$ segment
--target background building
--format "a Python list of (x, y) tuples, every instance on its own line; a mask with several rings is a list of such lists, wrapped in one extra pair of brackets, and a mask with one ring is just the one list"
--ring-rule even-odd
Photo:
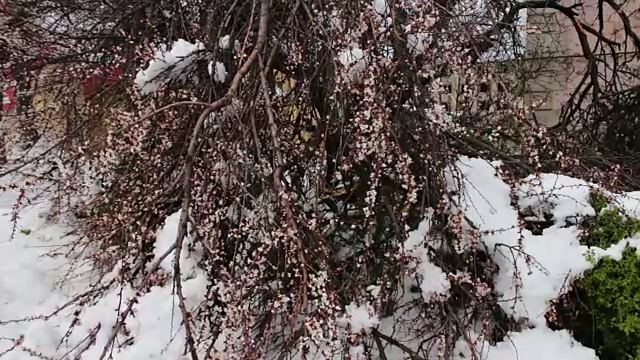
[[(589, 62), (584, 55), (578, 31), (569, 17), (555, 9), (529, 9), (526, 24), (538, 30), (527, 33), (527, 61), (536, 72), (526, 83), (525, 104), (530, 105), (539, 103), (534, 114), (540, 123), (550, 126), (557, 124), (564, 104), (568, 101), (587, 73)], [(598, 59), (597, 68), (598, 75), (602, 83), (610, 79), (612, 72), (610, 67), (616, 62), (629, 62), (628, 66), (636, 72), (632, 73), (617, 72), (626, 87), (638, 85), (638, 54), (633, 36), (626, 36), (623, 20), (611, 6), (617, 6), (628, 15), (629, 25), (634, 34), (640, 29), (640, 0), (627, 0), (618, 5), (615, 1), (591, 0), (578, 1), (574, 0), (562, 0), (561, 4), (577, 12), (576, 20), (589, 26), (605, 38), (615, 41), (619, 46), (609, 45), (590, 32), (583, 26), (581, 32), (588, 42), (594, 57)], [(599, 16), (601, 10), (603, 15)]]

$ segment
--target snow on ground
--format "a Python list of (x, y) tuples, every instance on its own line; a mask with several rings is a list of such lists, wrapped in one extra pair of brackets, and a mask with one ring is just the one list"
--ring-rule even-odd
[[(475, 226), (481, 234), (480, 242), (493, 257), (500, 270), (495, 283), (501, 306), (508, 315), (526, 320), (534, 328), (518, 333), (510, 333), (510, 340), (489, 348), (487, 359), (495, 360), (510, 359), (597, 359), (593, 350), (576, 343), (566, 331), (552, 331), (547, 328), (544, 316), (552, 300), (556, 299), (565, 290), (571, 279), (579, 277), (594, 264), (588, 260), (587, 251), (591, 250), (595, 259), (605, 256), (619, 258), (626, 245), (640, 246), (640, 237), (625, 240), (607, 249), (589, 248), (580, 244), (579, 237), (580, 233), (575, 220), (586, 215), (595, 215), (595, 211), (588, 203), (590, 190), (601, 190), (596, 186), (581, 180), (555, 174), (541, 174), (524, 179), (516, 193), (518, 208), (512, 206), (512, 190), (499, 176), (500, 163), (477, 159), (461, 158), (455, 169), (450, 169), (448, 179), (450, 189), (458, 191), (450, 203), (450, 213), (462, 213), (467, 221), (462, 224), (469, 233)], [(530, 209), (540, 217), (545, 212), (551, 213), (554, 223), (539, 236), (519, 227), (518, 210)], [(638, 214), (640, 201), (637, 193), (610, 194), (628, 214)]]
[(410, 233), (407, 240), (404, 245), (407, 255), (415, 260), (408, 266), (414, 267), (421, 280), (420, 286), (424, 299), (430, 299), (436, 296), (443, 296), (447, 294), (450, 289), (450, 283), (442, 269), (431, 262), (428, 257), (426, 246), (425, 246), (428, 239), (431, 219), (429, 218), (420, 223), (417, 229)]
[[(477, 159), (462, 158), (455, 169), (450, 169), (448, 181), (452, 189), (458, 190), (449, 203), (449, 212), (465, 215), (464, 228), (471, 231), (473, 225), (481, 234), (479, 241), (493, 256), (500, 269), (495, 285), (505, 312), (517, 318), (524, 318), (532, 328), (509, 334), (508, 339), (494, 346), (482, 342), (477, 346), (486, 360), (515, 359), (582, 360), (597, 359), (594, 351), (575, 342), (567, 331), (553, 331), (546, 327), (544, 315), (551, 300), (557, 298), (572, 277), (577, 277), (594, 265), (585, 257), (587, 248), (579, 244), (574, 217), (595, 214), (587, 200), (592, 184), (562, 176), (544, 174), (525, 180), (515, 193), (498, 176), (500, 164)], [(0, 353), (12, 347), (17, 339), (23, 339), (15, 351), (5, 354), (4, 358), (12, 360), (33, 359), (36, 353), (62, 360), (72, 359), (84, 349), (83, 359), (98, 359), (116, 321), (118, 308), (123, 308), (133, 293), (132, 289), (115, 287), (96, 303), (87, 307), (75, 329), (66, 341), (60, 342), (72, 321), (73, 308), (64, 309), (47, 321), (37, 318), (26, 321), (10, 321), (53, 313), (74, 295), (85, 290), (91, 279), (87, 277), (73, 278), (66, 286), (58, 285), (69, 270), (68, 261), (60, 256), (49, 256), (52, 251), (74, 239), (64, 226), (47, 223), (42, 216), (51, 204), (44, 200), (34, 201), (20, 213), (13, 238), (12, 208), (18, 196), (17, 189), (0, 194), (0, 272)], [(164, 287), (157, 286), (139, 298), (135, 316), (126, 322), (134, 339), (134, 343), (114, 353), (114, 359), (134, 360), (149, 359), (179, 359), (184, 349), (180, 312), (169, 281)], [(404, 246), (406, 252), (415, 260), (411, 265), (420, 277), (423, 298), (447, 294), (449, 283), (442, 270), (430, 262), (423, 245), (429, 235), (429, 219), (411, 234)], [(384, 334), (401, 316), (405, 321), (418, 313), (404, 313), (380, 319), (370, 305), (353, 303), (344, 309), (343, 321), (348, 322), (354, 332), (378, 327)], [(195, 308), (202, 300), (206, 286), (205, 275), (195, 267), (196, 262), (183, 251), (183, 284), (188, 307)], [(523, 208), (550, 213), (556, 222), (539, 236), (519, 227), (518, 211)], [(168, 217), (164, 228), (159, 231), (156, 258), (170, 247), (174, 241), (180, 213)], [(628, 213), (637, 215), (640, 210), (640, 193), (610, 194)], [(596, 258), (607, 255), (618, 258), (627, 244), (640, 245), (640, 237), (626, 240), (607, 249), (592, 249)], [(392, 347), (386, 357), (390, 360), (400, 360), (403, 353)], [(469, 358), (472, 350), (461, 340), (458, 344), (459, 352)], [(349, 349), (353, 356), (361, 357), (363, 350), (359, 344)], [(160, 267), (169, 273), (172, 269), (172, 260), (166, 259)], [(29, 189), (26, 196), (32, 199), (37, 189)], [(419, 338), (415, 344), (407, 344), (411, 349), (419, 345)], [(412, 282), (408, 279), (405, 284), (408, 289)], [(92, 338), (96, 344), (87, 347)], [(127, 339), (118, 337), (119, 344)]]
[[(68, 298), (63, 288), (55, 289), (55, 283), (66, 262), (59, 258), (46, 257), (47, 253), (64, 241), (64, 231), (56, 227), (48, 227), (45, 232), (38, 231), (43, 228), (43, 221), (37, 217), (46, 208), (46, 204), (35, 204), (29, 209), (23, 212), (17, 222), (15, 237), (11, 239), (13, 229), (12, 222), (13, 212), (12, 207), (18, 197), (17, 193), (5, 194), (0, 195), (0, 268), (2, 276), (0, 276), (0, 322), (4, 323), (10, 320), (30, 317), (39, 314), (48, 314), (55, 310), (56, 306), (64, 303)], [(10, 347), (14, 343), (9, 339), (18, 339), (22, 334), (25, 338), (24, 344), (40, 351), (57, 346), (59, 330), (41, 321), (7, 324), (0, 327), (0, 351)], [(4, 355), (10, 359), (25, 359), (30, 358), (26, 353)]]
[[(599, 360), (593, 349), (585, 348), (575, 341), (567, 331), (553, 331), (545, 327), (530, 329), (519, 332), (510, 334), (509, 339), (492, 346), (487, 343), (477, 346), (476, 354), (482, 354), (480, 359), (487, 360)], [(459, 359), (473, 359), (472, 354), (467, 345), (464, 341), (458, 341), (455, 353), (459, 353)]]
[(379, 320), (372, 307), (370, 304), (360, 305), (353, 303), (346, 306), (345, 316), (340, 320), (344, 325), (349, 324), (352, 333), (357, 334), (363, 330), (367, 331), (379, 324)]
[[(4, 355), (3, 359), (20, 360), (37, 358), (31, 352), (59, 359), (73, 359), (89, 342), (91, 335), (95, 335), (95, 344), (84, 353), (82, 359), (98, 359), (117, 317), (117, 309), (133, 295), (132, 289), (125, 288), (120, 298), (120, 288), (116, 287), (94, 305), (87, 308), (75, 330), (67, 341), (60, 342), (72, 321), (73, 308), (65, 309), (48, 321), (37, 319), (15, 322), (10, 321), (51, 314), (71, 299), (72, 295), (86, 290), (90, 278), (73, 279), (67, 287), (57, 285), (69, 270), (68, 262), (61, 256), (51, 256), (50, 252), (74, 239), (65, 234), (69, 231), (62, 226), (47, 223), (43, 217), (51, 204), (46, 201), (35, 201), (20, 212), (14, 237), (12, 239), (12, 208), (18, 196), (17, 190), (0, 193), (0, 324), (0, 354), (14, 345), (13, 339), (23, 339), (20, 347)], [(156, 287), (140, 298), (134, 318), (127, 321), (127, 326), (136, 338), (134, 346), (129, 346), (114, 354), (114, 359), (178, 359), (184, 348), (180, 313), (169, 282), (165, 287)], [(203, 276), (192, 268), (184, 282), (184, 293), (190, 308), (199, 305), (206, 287)], [(162, 239), (176, 232), (171, 229), (163, 229), (159, 234)], [(175, 226), (175, 216), (168, 219), (168, 227)], [(32, 197), (37, 190), (33, 189), (26, 194)], [(126, 339), (119, 338), (120, 343)]]
[[(535, 236), (529, 231), (518, 226), (518, 210), (511, 206), (511, 188), (496, 175), (495, 165), (480, 159), (466, 159), (461, 161), (459, 167), (463, 180), (463, 192), (455, 202), (463, 206), (465, 215), (480, 231), (487, 232), (482, 237), (482, 242), (493, 256), (495, 262), (500, 269), (495, 286), (501, 294), (501, 306), (506, 313), (517, 318), (522, 317), (539, 326), (544, 325), (548, 302), (558, 296), (569, 275), (577, 275), (590, 268), (591, 264), (584, 255), (588, 248), (579, 244), (578, 240), (579, 230), (574, 227), (565, 228), (563, 222), (558, 222), (553, 226), (545, 230), (542, 236)], [(572, 197), (558, 198), (562, 205), (554, 208), (563, 210), (558, 214), (568, 216), (566, 208), (571, 208), (561, 200), (574, 202)], [(582, 209), (590, 206), (586, 203), (581, 207), (577, 207), (575, 212), (589, 212)], [(517, 277), (521, 278), (520, 283), (513, 281)], [(528, 203), (522, 199), (520, 203)]]

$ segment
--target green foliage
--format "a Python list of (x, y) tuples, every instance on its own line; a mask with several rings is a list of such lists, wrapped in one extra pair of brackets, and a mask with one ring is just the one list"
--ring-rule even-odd
[(602, 259), (594, 269), (588, 272), (578, 285), (587, 295), (583, 300), (590, 314), (584, 314), (592, 317), (595, 330), (599, 333), (597, 337), (601, 339), (599, 346), (602, 359), (623, 360), (640, 359), (640, 259), (635, 248), (629, 247), (624, 252), (621, 260), (616, 260), (606, 257)]
[(597, 246), (605, 249), (612, 245), (616, 244), (624, 239), (632, 236), (640, 232), (640, 220), (626, 216), (617, 209), (606, 209), (597, 214), (592, 225), (587, 235), (582, 238), (582, 243), (589, 246)]
[[(585, 273), (584, 277), (576, 283), (569, 299), (565, 299), (563, 314), (568, 328), (572, 330), (575, 338), (585, 345), (596, 349), (601, 360), (640, 360), (640, 258), (636, 249), (628, 246), (623, 253), (622, 259), (618, 260), (606, 257), (598, 261), (593, 269)], [(606, 248), (622, 240), (640, 233), (640, 220), (624, 215), (620, 209), (609, 207), (609, 201), (605, 195), (595, 192), (590, 195), (590, 203), (596, 211), (596, 216), (588, 221), (586, 234), (581, 240), (582, 244)], [(587, 255), (590, 261), (597, 262), (592, 250)]]
[(609, 202), (608, 198), (602, 193), (596, 191), (592, 191), (589, 195), (589, 202), (590, 204), (594, 209), (596, 213), (599, 213), (607, 207)]
[(628, 216), (624, 214), (617, 208), (607, 209), (608, 201), (604, 195), (595, 192), (590, 194), (590, 203), (596, 211), (596, 215), (589, 225), (588, 233), (582, 237), (581, 243), (588, 246), (597, 246), (605, 249), (612, 245), (619, 243), (623, 239), (630, 237), (640, 232), (640, 220)]

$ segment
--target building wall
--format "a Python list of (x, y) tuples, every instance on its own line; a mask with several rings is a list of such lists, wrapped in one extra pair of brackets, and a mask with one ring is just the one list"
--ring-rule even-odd
[[(562, 105), (568, 101), (573, 91), (580, 83), (587, 72), (588, 62), (583, 53), (577, 32), (568, 17), (553, 9), (535, 9), (528, 12), (527, 26), (539, 28), (537, 32), (530, 32), (527, 36), (527, 61), (532, 69), (538, 69), (535, 76), (527, 82), (525, 100), (526, 105), (540, 104), (535, 113), (536, 118), (543, 124), (549, 126), (555, 125), (558, 121)], [(606, 3), (602, 6), (603, 34), (608, 38), (623, 45), (616, 51), (628, 54), (635, 51), (631, 38), (625, 38), (623, 22), (613, 9)], [(598, 0), (583, 0), (582, 6), (574, 8), (581, 20), (596, 30), (600, 30)], [(628, 16), (633, 30), (640, 34), (640, 0), (627, 0), (621, 7)], [(615, 60), (607, 47), (604, 52), (597, 51), (593, 53), (610, 64)], [(597, 36), (584, 32), (592, 49), (596, 46)], [(578, 0), (561, 0), (561, 4), (568, 7), (578, 4)], [(625, 80), (627, 86), (637, 85), (635, 77), (628, 76)], [(608, 74), (604, 65), (600, 64), (598, 68), (600, 74), (606, 78)], [(638, 60), (631, 64), (638, 70)], [(619, 0), (614, 0), (620, 5)]]

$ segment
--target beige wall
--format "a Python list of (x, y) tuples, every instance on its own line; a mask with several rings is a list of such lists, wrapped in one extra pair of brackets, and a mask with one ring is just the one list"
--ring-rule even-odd
[[(524, 86), (524, 97), (521, 105), (535, 108), (533, 114), (540, 124), (550, 126), (557, 124), (562, 108), (587, 73), (588, 61), (584, 56), (577, 31), (568, 17), (554, 9), (541, 9), (529, 10), (527, 20), (528, 31), (526, 40), (527, 54), (524, 62), (503, 65), (520, 67), (515, 72), (508, 70), (503, 74), (493, 69), (494, 78), (508, 82), (513, 86), (515, 81)], [(620, 43), (617, 58), (630, 57), (636, 53), (632, 39), (626, 38), (622, 21), (613, 9), (605, 3), (603, 7), (603, 34), (609, 39)], [(598, 0), (584, 0), (581, 7), (574, 8), (580, 21), (599, 31)], [(640, 0), (628, 0), (623, 4), (618, 0), (614, 0), (628, 16), (633, 30), (640, 34)], [(587, 40), (594, 55), (610, 64), (614, 63), (610, 48), (599, 45), (596, 49), (597, 37), (586, 32)], [(455, 99), (456, 90), (464, 80), (454, 76), (449, 81), (452, 86), (452, 94), (443, 96), (441, 100), (448, 104), (451, 109), (456, 108)], [(630, 62), (631, 69), (635, 69), (637, 76), (627, 76), (624, 80), (626, 86), (638, 85), (637, 80), (640, 76), (640, 60)], [(599, 80), (602, 84), (611, 74), (604, 64), (598, 64), (598, 74), (605, 78)], [(489, 91), (493, 101), (502, 97), (496, 90), (496, 83), (491, 83)], [(577, 4), (579, 0), (560, 0), (563, 6), (570, 7)], [(520, 78), (508, 80), (516, 73)], [(480, 66), (492, 66), (485, 63)]]
[[(528, 106), (535, 102), (542, 103), (535, 113), (536, 118), (544, 125), (553, 125), (557, 123), (562, 105), (568, 100), (572, 92), (579, 84), (588, 69), (588, 62), (584, 56), (576, 30), (568, 18), (554, 9), (529, 9), (527, 24), (538, 28), (540, 32), (527, 34), (527, 56), (532, 69), (540, 69), (534, 78), (527, 82), (527, 94), (524, 101)], [(628, 54), (636, 50), (630, 38), (625, 39), (622, 20), (606, 2), (603, 7), (603, 34), (608, 38), (623, 44), (617, 51)], [(581, 21), (599, 31), (598, 0), (579, 1), (584, 5), (575, 8)], [(623, 5), (619, 0), (615, 0), (629, 17), (632, 28), (640, 33), (640, 0), (627, 0)], [(610, 64), (614, 61), (610, 51), (607, 47), (605, 52), (598, 50), (593, 53)], [(586, 33), (591, 48), (593, 49), (597, 41), (596, 36)], [(569, 7), (577, 4), (577, 0), (562, 0), (561, 5)], [(598, 65), (599, 73), (606, 78), (607, 74), (605, 65)], [(631, 77), (627, 77), (626, 82), (628, 86), (636, 85)], [(620, 55), (618, 59), (629, 55)], [(637, 60), (633, 66), (637, 68)]]

